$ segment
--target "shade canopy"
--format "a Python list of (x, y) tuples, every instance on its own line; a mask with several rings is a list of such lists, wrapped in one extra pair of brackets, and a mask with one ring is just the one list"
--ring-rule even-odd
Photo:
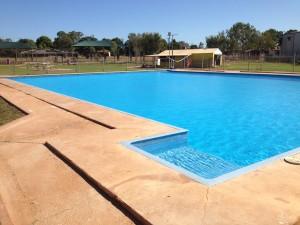
[(77, 43), (74, 45), (72, 46), (75, 47), (111, 47), (111, 41), (107, 40), (96, 41), (88, 40), (84, 40), (86, 41), (81, 41)]
[(22, 43), (18, 42), (0, 42), (0, 49), (32, 49), (32, 47), (27, 44)]

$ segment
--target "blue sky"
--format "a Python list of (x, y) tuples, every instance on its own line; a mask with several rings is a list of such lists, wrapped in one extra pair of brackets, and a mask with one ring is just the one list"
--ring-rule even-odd
[(107, 1), (95, 0), (87, 0), (83, 1), (73, 0), (53, 0), (49, 1), (43, 0), (3, 0), (1, 4), (0, 15), (0, 37), (16, 40), (23, 37), (35, 39), (42, 34), (54, 38), (59, 30), (69, 31), (73, 30), (80, 31), (87, 35), (94, 35), (99, 39), (104, 37), (109, 38), (117, 36), (126, 39), (128, 32), (160, 32), (165, 39), (168, 31), (170, 31), (178, 34), (176, 39), (198, 44), (200, 41), (204, 41), (206, 36), (213, 34), (228, 28), (234, 23), (239, 21), (250, 23), (260, 30), (264, 30), (272, 27), (281, 30), (296, 29), (300, 29), (300, 0), (294, 0), (281, 1), (277, 0), (217, 0), (213, 1), (191, 0), (122, 0)]

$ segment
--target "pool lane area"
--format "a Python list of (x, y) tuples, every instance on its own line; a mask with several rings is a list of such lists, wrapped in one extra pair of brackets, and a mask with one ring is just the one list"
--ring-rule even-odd
[(204, 179), (214, 179), (239, 169), (264, 161), (295, 149), (300, 146), (300, 100), (300, 79), (295, 77), (282, 77), (276, 76), (215, 74), (157, 71), (155, 72), (142, 72), (103, 74), (94, 74), (16, 78), (14, 80), (27, 84), (83, 100), (177, 127), (188, 130), (187, 137), (180, 141), (169, 140), (169, 144), (163, 144), (167, 141), (161, 139), (153, 145), (149, 140), (132, 145), (153, 158), (163, 163), (174, 165), (174, 169), (183, 168), (181, 172), (193, 174)]
[[(24, 222), (24, 218), (31, 223), (38, 219), (41, 223), (53, 221), (57, 224), (67, 221), (76, 224), (88, 217), (88, 223), (104, 222), (100, 215), (109, 215), (107, 219), (111, 218), (108, 223), (115, 224), (125, 223), (125, 219), (119, 220), (119, 213), (107, 206), (111, 205), (109, 199), (102, 204), (96, 199), (104, 193), (117, 201), (120, 207), (127, 210), (131, 216), (144, 224), (175, 225), (189, 224), (194, 225), (203, 224), (212, 225), (216, 224), (229, 225), (246, 223), (250, 225), (293, 224), (298, 220), (300, 205), (299, 185), (300, 179), (299, 167), (285, 162), (280, 158), (243, 174), (211, 186), (191, 179), (178, 170), (170, 168), (126, 147), (123, 142), (135, 143), (166, 138), (182, 134), (187, 131), (175, 127), (119, 111), (38, 88), (8, 79), (0, 79), (0, 95), (5, 99), (29, 114), (24, 117), (0, 127), (0, 148), (1, 152), (0, 163), (1, 168), (0, 173), (0, 215), (3, 208), (10, 220)], [(94, 180), (94, 185), (88, 186), (102, 191), (93, 193), (77, 184), (81, 180), (86, 187), (86, 181)], [(163, 143), (166, 146), (176, 143), (184, 142), (184, 135), (176, 141)], [(57, 155), (45, 148), (45, 142), (57, 150)], [(70, 167), (70, 163), (84, 173), (80, 176)], [(102, 123), (115, 127), (115, 129), (109, 129), (101, 125)], [(49, 214), (60, 215), (49, 218)], [(67, 161), (62, 161), (59, 155)], [(62, 165), (65, 169), (59, 169)], [(39, 157), (43, 155), (48, 158)], [(34, 199), (34, 202), (27, 200)]]

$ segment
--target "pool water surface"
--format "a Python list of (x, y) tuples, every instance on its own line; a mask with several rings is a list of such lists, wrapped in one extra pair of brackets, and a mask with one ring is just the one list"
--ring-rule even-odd
[(154, 146), (138, 142), (136, 146), (149, 153), (161, 159), (206, 179), (211, 179), (235, 170), (261, 161), (296, 148), (300, 146), (300, 79), (292, 77), (251, 75), (237, 75), (205, 73), (194, 73), (157, 71), (155, 72), (139, 72), (104, 74), (93, 74), (58, 76), (24, 77), (13, 79), (20, 82), (91, 102), (182, 128), (187, 129), (188, 133), (185, 142), (180, 141), (179, 144), (170, 145)]

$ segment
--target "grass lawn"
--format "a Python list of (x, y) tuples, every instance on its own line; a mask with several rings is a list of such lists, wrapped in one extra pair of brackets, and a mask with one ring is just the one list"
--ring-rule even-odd
[(16, 75), (39, 74), (48, 74), (46, 73), (52, 74), (71, 73), (75, 73), (96, 72), (100, 72), (123, 71), (131, 71), (140, 69), (140, 67), (136, 64), (132, 63), (128, 64), (125, 63), (121, 64), (112, 64), (92, 63), (83, 63), (81, 64), (76, 65), (58, 64), (54, 65), (47, 69), (35, 69), (30, 65), (22, 64), (14, 66), (15, 65), (0, 65), (0, 76), (3, 75)]
[(258, 72), (262, 71), (269, 72), (275, 71), (274, 72), (280, 71), (281, 72), (300, 72), (300, 65), (296, 65), (295, 67), (295, 71), (293, 71), (293, 66), (292, 64), (284, 63), (279, 63), (263, 62), (252, 61), (248, 63), (247, 61), (236, 61), (232, 62), (225, 62), (225, 64), (224, 66), (220, 66), (222, 67), (226, 70), (230, 70), (251, 71)]
[(25, 115), (25, 114), (15, 107), (6, 102), (3, 98), (0, 97), (0, 126), (4, 124), (19, 118)]
[[(57, 64), (53, 65), (47, 69), (35, 69), (30, 65), (22, 64), (14, 66), (15, 65), (0, 65), (0, 76), (9, 75), (49, 74), (75, 73), (101, 72), (124, 71), (129, 71), (138, 70), (142, 68), (137, 64), (132, 63), (128, 64), (124, 63), (117, 64), (109, 63), (103, 65), (102, 63), (82, 63), (77, 65)], [(293, 72), (293, 67), (292, 64), (284, 63), (276, 63), (266, 62), (250, 61), (248, 64), (248, 61), (226, 61), (224, 66), (217, 67), (218, 69), (259, 72), (292, 72), (300, 73), (300, 65), (296, 65)]]

